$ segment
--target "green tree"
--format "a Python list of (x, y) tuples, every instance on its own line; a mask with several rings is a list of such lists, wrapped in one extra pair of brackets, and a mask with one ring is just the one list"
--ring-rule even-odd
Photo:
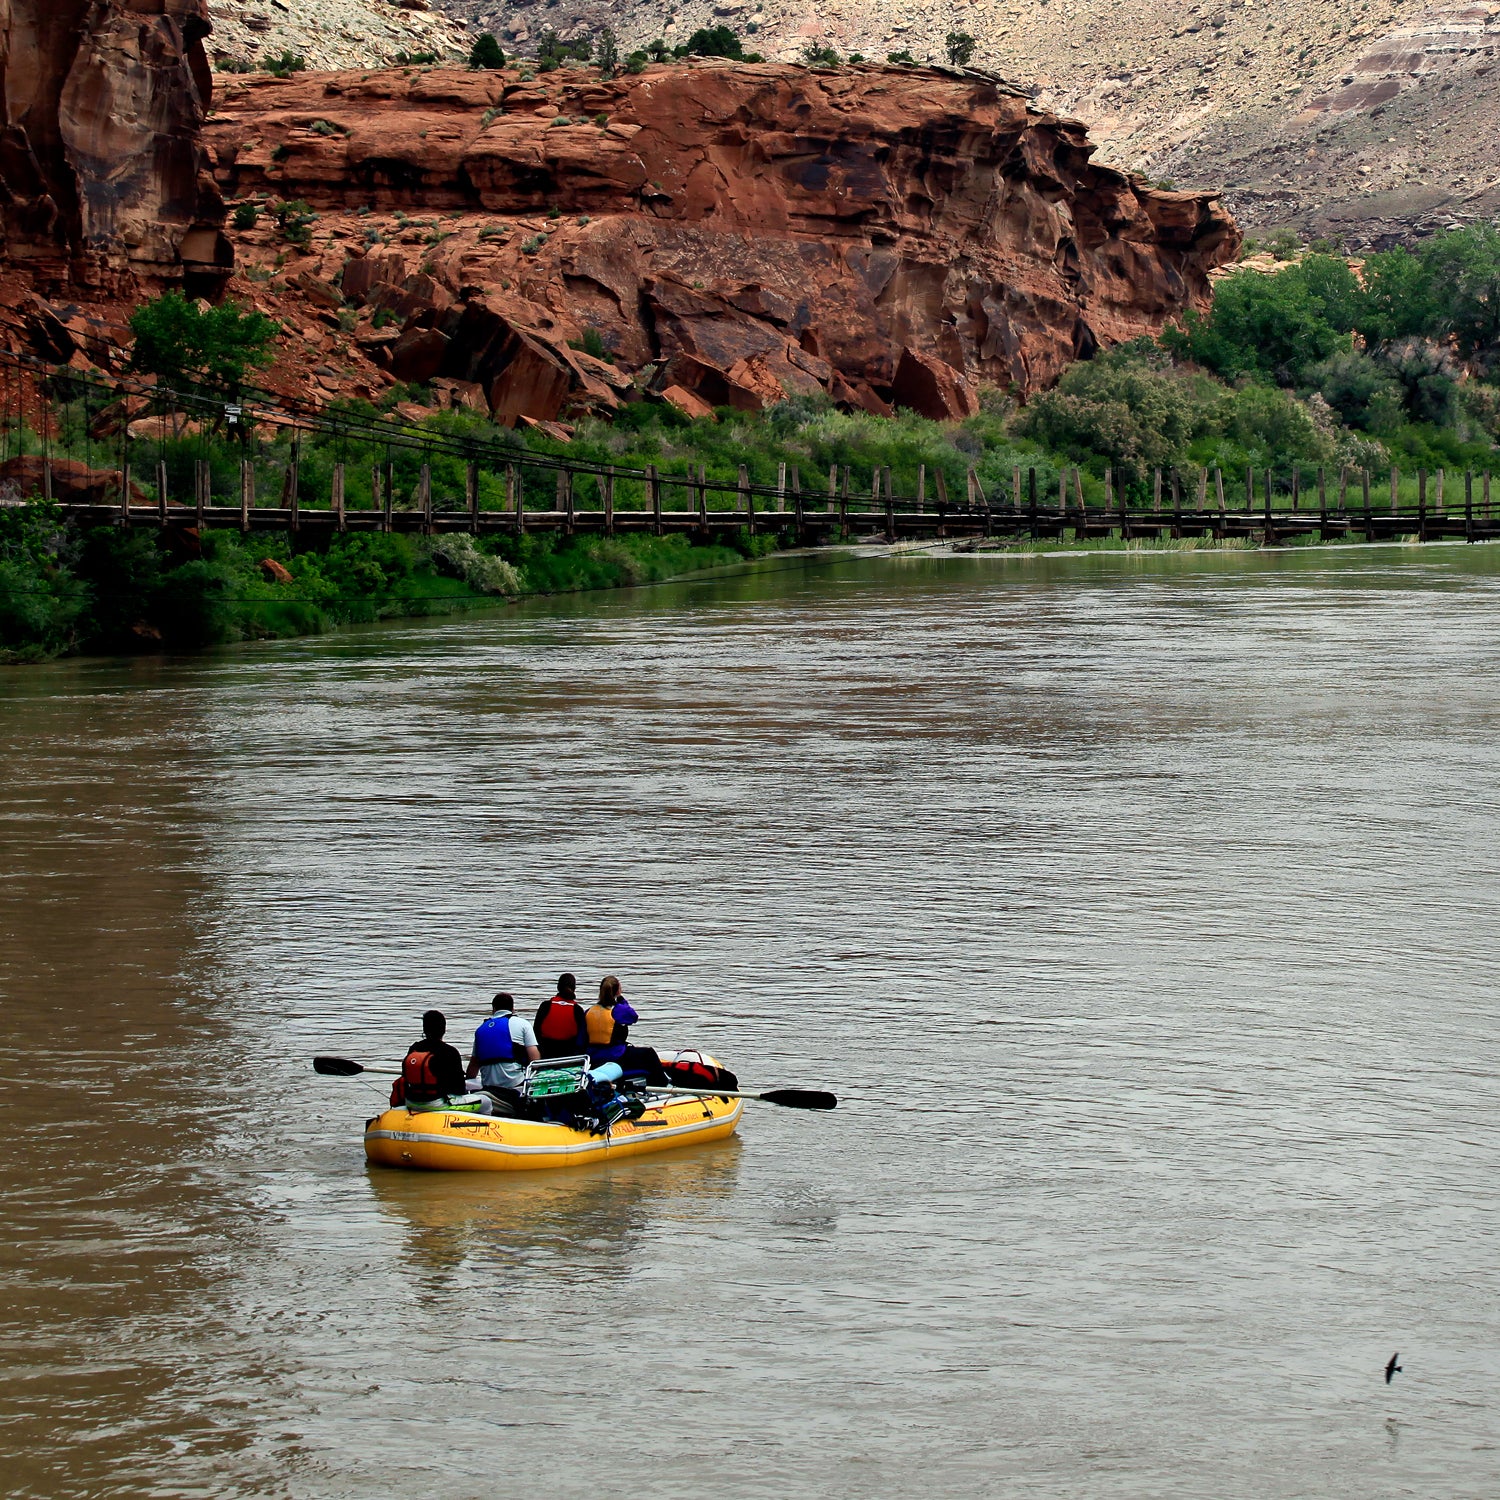
[(1438, 323), (1437, 306), (1428, 266), (1405, 248), (1398, 247), (1388, 251), (1372, 253), (1364, 261), (1365, 306), (1359, 328), (1370, 341), (1381, 342), (1411, 336), (1427, 336)]
[(648, 44), (645, 50), (647, 56), (651, 62), (664, 63), (670, 59), (671, 51), (664, 39), (658, 38)]
[(701, 28), (693, 33), (685, 44), (674, 49), (675, 56), (715, 56), (738, 60), (745, 59), (741, 40), (731, 28), (720, 25), (710, 28)]
[(837, 51), (828, 45), (809, 41), (804, 48), (802, 60), (805, 65), (811, 67), (837, 67), (841, 63)]
[(1500, 231), (1492, 224), (1480, 224), (1436, 236), (1421, 246), (1418, 255), (1427, 273), (1437, 316), (1435, 326), (1427, 329), (1429, 338), (1452, 335), (1461, 354), (1490, 370), (1500, 363)]
[(1272, 275), (1244, 269), (1218, 282), (1210, 311), (1205, 317), (1190, 309), (1179, 327), (1167, 330), (1161, 339), (1164, 346), (1228, 378), (1265, 374), (1286, 385), (1296, 382), (1308, 368), (1351, 346), (1350, 331), (1363, 316), (1363, 296), (1347, 264), (1335, 257), (1311, 256)]
[(617, 38), (612, 28), (604, 27), (598, 34), (594, 50), (595, 61), (604, 77), (613, 78), (620, 67), (620, 59)]
[(500, 69), (506, 66), (506, 57), (495, 36), (489, 32), (484, 32), (477, 37), (471, 50), (469, 66), (475, 69)]
[(238, 394), (250, 369), (271, 363), (271, 345), (281, 326), (255, 310), (244, 311), (231, 300), (212, 308), (189, 300), (179, 293), (171, 292), (138, 307), (128, 320), (134, 339), (131, 362), (134, 369), (154, 374), (164, 386), (230, 395)]
[(972, 35), (961, 31), (949, 32), (945, 39), (945, 49), (950, 64), (955, 67), (967, 67), (972, 60), (976, 47), (976, 40)]

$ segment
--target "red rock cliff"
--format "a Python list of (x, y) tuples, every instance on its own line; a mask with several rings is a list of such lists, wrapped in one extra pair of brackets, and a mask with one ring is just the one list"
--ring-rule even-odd
[(219, 231), (223, 204), (207, 168), (201, 133), (212, 84), (201, 41), (208, 27), (206, 0), (0, 0), (0, 232), (7, 264), (45, 289), (113, 286), (117, 290), (186, 279), (191, 290), (213, 292), (228, 272), (231, 250)]
[[(591, 71), (565, 71), (522, 84), (515, 74), (436, 70), (227, 80), (220, 109), (206, 128), (222, 187), (237, 198), (305, 199), (322, 214), (311, 248), (257, 295), (270, 307), (321, 296), (329, 329), (339, 299), (386, 315), (357, 342), (397, 379), (446, 378), (483, 397), (503, 420), (613, 402), (630, 381), (751, 408), (795, 391), (828, 391), (843, 404), (885, 411), (892, 402), (940, 416), (971, 410), (980, 381), (1036, 391), (1093, 348), (1154, 331), (1184, 306), (1207, 301), (1209, 270), (1234, 256), (1240, 236), (1215, 194), (1153, 191), (1125, 173), (1094, 164), (1083, 125), (1034, 110), (1024, 97), (978, 77), (866, 65), (822, 73), (788, 65), (730, 65), (703, 61), (606, 81)], [(288, 252), (265, 220), (239, 240), (243, 255), (266, 266)], [(314, 331), (329, 359), (354, 352), (328, 332)], [(610, 365), (567, 346), (597, 339), (613, 359)], [(342, 378), (325, 364), (330, 390)]]

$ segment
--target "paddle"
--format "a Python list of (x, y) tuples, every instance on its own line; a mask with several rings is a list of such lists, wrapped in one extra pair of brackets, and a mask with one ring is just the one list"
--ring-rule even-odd
[(313, 1061), (314, 1072), (325, 1076), (352, 1077), (370, 1071), (389, 1073), (397, 1073), (400, 1069), (368, 1069), (364, 1066), (345, 1058), (330, 1056), (314, 1056)]
[(697, 1089), (651, 1087), (651, 1092), (676, 1096), (736, 1098), (759, 1101), (790, 1108), (812, 1110), (834, 1110), (838, 1102), (835, 1095), (827, 1092), (799, 1089), (782, 1089), (763, 1092), (753, 1092), (716, 1089), (709, 1087)]
[[(686, 1097), (722, 1097), (755, 1100), (789, 1108), (824, 1111), (836, 1108), (838, 1101), (833, 1093), (799, 1089), (781, 1089), (757, 1093), (709, 1088), (692, 1089), (669, 1087), (651, 1089), (655, 1093)], [(397, 1071), (393, 1070), (371, 1070), (349, 1059), (322, 1055), (313, 1057), (314, 1071), (325, 1076), (352, 1077), (370, 1071)]]

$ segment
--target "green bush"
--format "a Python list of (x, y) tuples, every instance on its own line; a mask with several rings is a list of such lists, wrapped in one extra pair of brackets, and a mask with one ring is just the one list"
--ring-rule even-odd
[(259, 213), (258, 205), (247, 202), (239, 204), (235, 207), (232, 218), (232, 225), (236, 230), (245, 231), (253, 229), (258, 221)]
[(469, 66), (474, 69), (500, 69), (506, 66), (506, 57), (498, 41), (491, 32), (483, 32), (476, 39), (470, 53)]
[(304, 70), (306, 66), (305, 58), (285, 49), (279, 56), (265, 55), (262, 60), (262, 69), (280, 78), (289, 77), (292, 73)]

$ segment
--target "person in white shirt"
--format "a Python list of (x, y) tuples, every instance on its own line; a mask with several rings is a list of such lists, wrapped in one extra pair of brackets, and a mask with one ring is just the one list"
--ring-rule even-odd
[(536, 1036), (530, 1022), (514, 1014), (514, 999), (509, 993), (498, 993), (492, 999), (492, 1015), (477, 1028), (465, 1076), (471, 1080), (478, 1076), (486, 1090), (515, 1107), (520, 1105), (519, 1089), (527, 1064), (541, 1057)]

